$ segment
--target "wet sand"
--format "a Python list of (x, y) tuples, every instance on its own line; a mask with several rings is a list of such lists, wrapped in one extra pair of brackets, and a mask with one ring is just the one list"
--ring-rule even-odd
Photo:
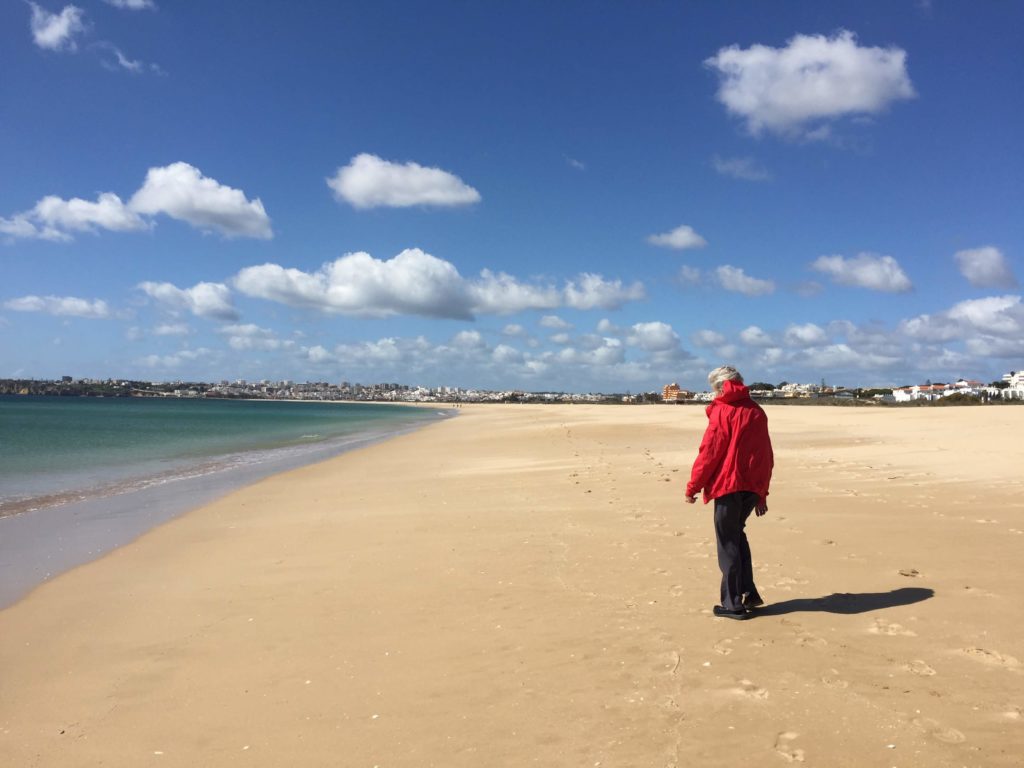
[(1024, 751), (1024, 605), (1018, 595), (1024, 539), (1023, 407), (898, 410), (768, 406), (777, 460), (768, 516), (749, 523), (758, 585), (769, 606), (745, 623), (710, 616), (719, 589), (710, 507), (682, 504), (683, 485), (706, 419), (700, 407), (466, 406), (460, 416), (369, 448), (264, 480), (164, 525), (101, 559), (59, 576), (0, 614), (0, 766), (771, 766), (1017, 766)]

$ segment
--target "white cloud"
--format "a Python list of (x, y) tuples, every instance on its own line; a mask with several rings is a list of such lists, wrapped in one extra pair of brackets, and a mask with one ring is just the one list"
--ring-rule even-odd
[(765, 181), (771, 178), (771, 174), (751, 157), (721, 157), (715, 154), (712, 158), (712, 165), (719, 174), (742, 180), (755, 181)]
[(156, 10), (156, 5), (154, 0), (103, 0), (108, 4), (117, 8), (129, 10), (140, 10), (147, 9)]
[(195, 349), (184, 349), (172, 354), (166, 355), (151, 354), (139, 359), (136, 364), (155, 369), (174, 369), (179, 367), (184, 363), (203, 359), (211, 357), (213, 353), (208, 349), (203, 347)]
[(522, 325), (516, 324), (508, 324), (502, 329), (502, 334), (508, 337), (516, 338), (520, 338), (527, 335), (526, 329)]
[(693, 333), (690, 338), (694, 345), (706, 348), (714, 348), (719, 347), (725, 344), (727, 340), (722, 334), (712, 330), (699, 330)]
[(202, 175), (199, 170), (186, 163), (179, 162), (168, 166), (149, 169), (143, 185), (126, 204), (113, 192), (100, 193), (95, 203), (75, 197), (68, 200), (52, 195), (44, 197), (31, 209), (8, 218), (0, 218), (0, 232), (14, 237), (66, 241), (72, 239), (71, 233), (94, 231), (98, 228), (110, 231), (136, 231), (150, 228), (152, 223), (139, 216), (163, 213), (203, 230), (215, 230), (226, 236), (272, 237), (270, 222), (259, 199), (249, 202), (240, 190), (230, 188)]
[(729, 265), (724, 265), (716, 268), (716, 275), (720, 286), (726, 290), (741, 293), (748, 296), (758, 296), (772, 293), (775, 289), (774, 281), (756, 278), (746, 275), (743, 269)]
[(511, 364), (514, 365), (521, 365), (525, 359), (523, 352), (505, 344), (498, 344), (491, 353), (491, 357), (494, 362), (503, 365)]
[(233, 280), (235, 287), (244, 294), (296, 306), (308, 307), (335, 313), (374, 316), (405, 314), (466, 319), (472, 316), (472, 303), (466, 283), (452, 264), (417, 249), (407, 249), (388, 261), (378, 260), (363, 252), (347, 254), (311, 273), (270, 264), (245, 268)]
[(238, 314), (231, 302), (231, 292), (225, 284), (202, 282), (190, 288), (181, 289), (168, 282), (155, 282), (147, 281), (136, 286), (149, 296), (170, 307), (179, 310), (186, 310), (197, 316), (226, 320), (236, 319)]
[(149, 225), (126, 206), (115, 193), (100, 193), (95, 203), (75, 197), (67, 200), (54, 196), (45, 196), (31, 210), (16, 214), (10, 219), (0, 218), (0, 232), (22, 238), (34, 238), (55, 241), (66, 241), (71, 239), (69, 232), (93, 232), (98, 228), (113, 231), (129, 231), (147, 229)]
[(744, 119), (751, 134), (757, 135), (765, 130), (784, 135), (814, 132), (807, 124), (853, 115), (872, 115), (883, 111), (893, 102), (914, 97), (915, 93), (906, 69), (906, 52), (899, 48), (861, 47), (851, 31), (842, 30), (832, 37), (817, 35), (795, 35), (783, 49), (757, 44), (745, 49), (735, 45), (721, 49), (704, 63), (719, 74), (718, 99), (729, 112)]
[(707, 241), (701, 236), (689, 225), (682, 225), (666, 233), (651, 235), (647, 237), (647, 242), (653, 245), (679, 250), (701, 248), (707, 246)]
[(107, 303), (102, 300), (90, 300), (74, 297), (41, 296), (30, 295), (5, 301), (3, 306), (9, 310), (27, 312), (43, 312), (49, 314), (61, 316), (72, 316), (93, 319), (101, 319), (110, 317), (111, 313)]
[(598, 323), (596, 327), (597, 331), (602, 334), (617, 335), (622, 333), (622, 329), (606, 318), (602, 318)]
[(563, 305), (580, 309), (613, 308), (644, 295), (642, 284), (623, 286), (620, 280), (608, 281), (598, 275), (584, 274), (571, 281), (560, 291), (552, 286), (524, 284), (510, 275), (483, 270), (477, 279), (465, 279), (451, 263), (414, 248), (405, 250), (389, 260), (379, 260), (364, 252), (346, 254), (312, 272), (270, 264), (243, 268), (233, 279), (233, 285), (244, 294), (295, 306), (311, 308), (332, 313), (381, 317), (401, 314), (467, 320), (478, 314), (506, 314), (527, 310), (551, 310)]
[(773, 339), (764, 331), (756, 325), (752, 325), (740, 332), (739, 336), (741, 341), (748, 346), (761, 347), (770, 347), (774, 345)]
[(577, 309), (585, 310), (597, 308), (606, 309), (617, 309), (627, 302), (644, 299), (646, 295), (642, 283), (636, 282), (626, 287), (621, 280), (606, 280), (598, 274), (583, 273), (577, 279), (568, 282), (563, 292), (565, 305)]
[(586, 170), (586, 164), (576, 159), (567, 156), (566, 161), (571, 167), (577, 170), (582, 171)]
[(153, 334), (159, 336), (174, 336), (187, 335), (192, 331), (186, 323), (165, 323), (154, 327)]
[(149, 226), (124, 204), (115, 193), (103, 193), (98, 196), (96, 203), (77, 198), (65, 200), (55, 196), (47, 196), (41, 199), (28, 215), (40, 223), (43, 228), (52, 228), (57, 230), (90, 231), (97, 227), (113, 231), (128, 231), (145, 229)]
[(700, 269), (686, 265), (682, 265), (677, 274), (677, 278), (678, 282), (685, 286), (698, 284), (701, 280), (701, 273)]
[(468, 283), (467, 287), (475, 312), (487, 314), (508, 314), (530, 309), (551, 309), (561, 305), (561, 298), (557, 289), (551, 286), (541, 286), (525, 284), (513, 277), (504, 273), (494, 273), (489, 270), (483, 270), (479, 279)]
[(153, 215), (163, 213), (205, 231), (216, 231), (227, 237), (241, 236), (268, 239), (273, 236), (269, 219), (259, 198), (249, 201), (242, 191), (229, 187), (203, 175), (198, 169), (184, 162), (178, 162), (162, 167), (149, 168), (143, 185), (131, 198), (129, 205), (134, 212)]
[(571, 324), (556, 315), (545, 315), (540, 319), (539, 324), (541, 327), (558, 330), (572, 328)]
[(59, 14), (50, 13), (35, 3), (30, 2), (31, 12), (30, 27), (34, 42), (40, 48), (57, 51), (64, 50), (74, 51), (78, 48), (74, 38), (85, 31), (84, 16), (84, 11), (76, 6), (72, 5), (65, 6)]
[(217, 331), (227, 337), (229, 346), (237, 351), (253, 349), (268, 350), (286, 349), (294, 347), (296, 343), (292, 340), (280, 340), (272, 330), (250, 324), (230, 324), (219, 327)]
[(630, 345), (637, 346), (645, 350), (657, 352), (678, 349), (680, 344), (680, 338), (671, 325), (658, 321), (633, 324), (627, 341)]
[[(141, 74), (147, 70), (147, 65), (143, 62), (139, 60), (132, 60), (125, 55), (121, 49), (109, 43), (103, 42), (94, 44), (94, 47), (105, 50), (113, 54), (114, 60), (112, 61), (106, 58), (101, 59), (101, 64), (106, 68), (112, 71), (120, 69), (136, 74)], [(154, 65), (150, 65), (150, 68), (159, 69)]]
[(557, 344), (562, 345), (566, 345), (570, 343), (571, 339), (570, 335), (567, 333), (560, 333), (552, 334), (549, 338), (551, 342)]
[(1024, 337), (1024, 307), (1021, 303), (1021, 297), (1016, 295), (1007, 295), (962, 301), (953, 306), (947, 313), (950, 319), (964, 324), (978, 331), (996, 335)]
[(1011, 288), (1017, 286), (1017, 281), (1004, 255), (998, 248), (991, 246), (986, 246), (979, 248), (958, 251), (954, 256), (961, 272), (972, 285), (983, 287)]
[(831, 277), (834, 282), (841, 285), (861, 287), (884, 292), (906, 292), (912, 289), (911, 282), (896, 260), (891, 256), (863, 253), (848, 259), (840, 255), (821, 256), (811, 264), (811, 268)]
[(402, 164), (390, 162), (372, 154), (363, 153), (353, 157), (348, 166), (340, 167), (334, 176), (326, 180), (339, 201), (347, 202), (359, 209), (379, 207), (440, 206), (446, 207), (472, 204), (481, 201), (479, 192), (454, 175), (438, 168), (425, 167), (413, 162)]
[(824, 329), (813, 323), (807, 323), (802, 325), (792, 324), (787, 327), (784, 334), (785, 343), (791, 346), (801, 347), (816, 346), (824, 344), (828, 341), (828, 337)]

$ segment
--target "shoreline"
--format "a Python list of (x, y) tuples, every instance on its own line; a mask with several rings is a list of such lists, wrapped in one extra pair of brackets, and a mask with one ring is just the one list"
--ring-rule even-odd
[(11, 765), (220, 766), (337, 765), (424, 766), (737, 765), (794, 762), (838, 767), (1013, 766), (1024, 748), (1023, 650), (1018, 636), (1024, 609), (1013, 592), (1024, 526), (1024, 490), (1016, 449), (1024, 412), (767, 409), (777, 456), (768, 515), (749, 524), (756, 579), (769, 606), (750, 622), (712, 618), (718, 582), (710, 507), (682, 504), (682, 486), (707, 419), (694, 409), (608, 409), (593, 405), (522, 409), (467, 405), (459, 418), (248, 485), (43, 585), (0, 614), (0, 665), (5, 671), (0, 707), (0, 752)]
[[(20, 601), (40, 585), (65, 572), (99, 558), (120, 547), (125, 546), (156, 527), (260, 481), (395, 438), (438, 422), (425, 421), (383, 428), (286, 449), (255, 450), (212, 458), (208, 463), (195, 465), (186, 473), (173, 469), (165, 476), (145, 476), (136, 481), (46, 495), (19, 502), (9, 502), (0, 518), (0, 598), (0, 611)], [(438, 412), (439, 420), (454, 415)]]

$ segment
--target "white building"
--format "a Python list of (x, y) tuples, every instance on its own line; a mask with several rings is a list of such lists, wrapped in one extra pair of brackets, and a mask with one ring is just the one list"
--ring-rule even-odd
[(1020, 399), (1024, 400), (1024, 371), (1013, 371), (1004, 375), (1001, 379), (1009, 385), (1001, 391), (1001, 396), (1006, 399)]

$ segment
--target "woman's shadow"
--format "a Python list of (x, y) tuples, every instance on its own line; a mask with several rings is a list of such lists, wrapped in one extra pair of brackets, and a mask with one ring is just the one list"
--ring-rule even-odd
[(782, 615), (797, 612), (826, 612), (838, 614), (856, 614), (920, 602), (934, 596), (934, 589), (907, 587), (879, 593), (834, 593), (825, 597), (793, 599), (767, 605), (756, 610), (756, 614), (765, 616)]

